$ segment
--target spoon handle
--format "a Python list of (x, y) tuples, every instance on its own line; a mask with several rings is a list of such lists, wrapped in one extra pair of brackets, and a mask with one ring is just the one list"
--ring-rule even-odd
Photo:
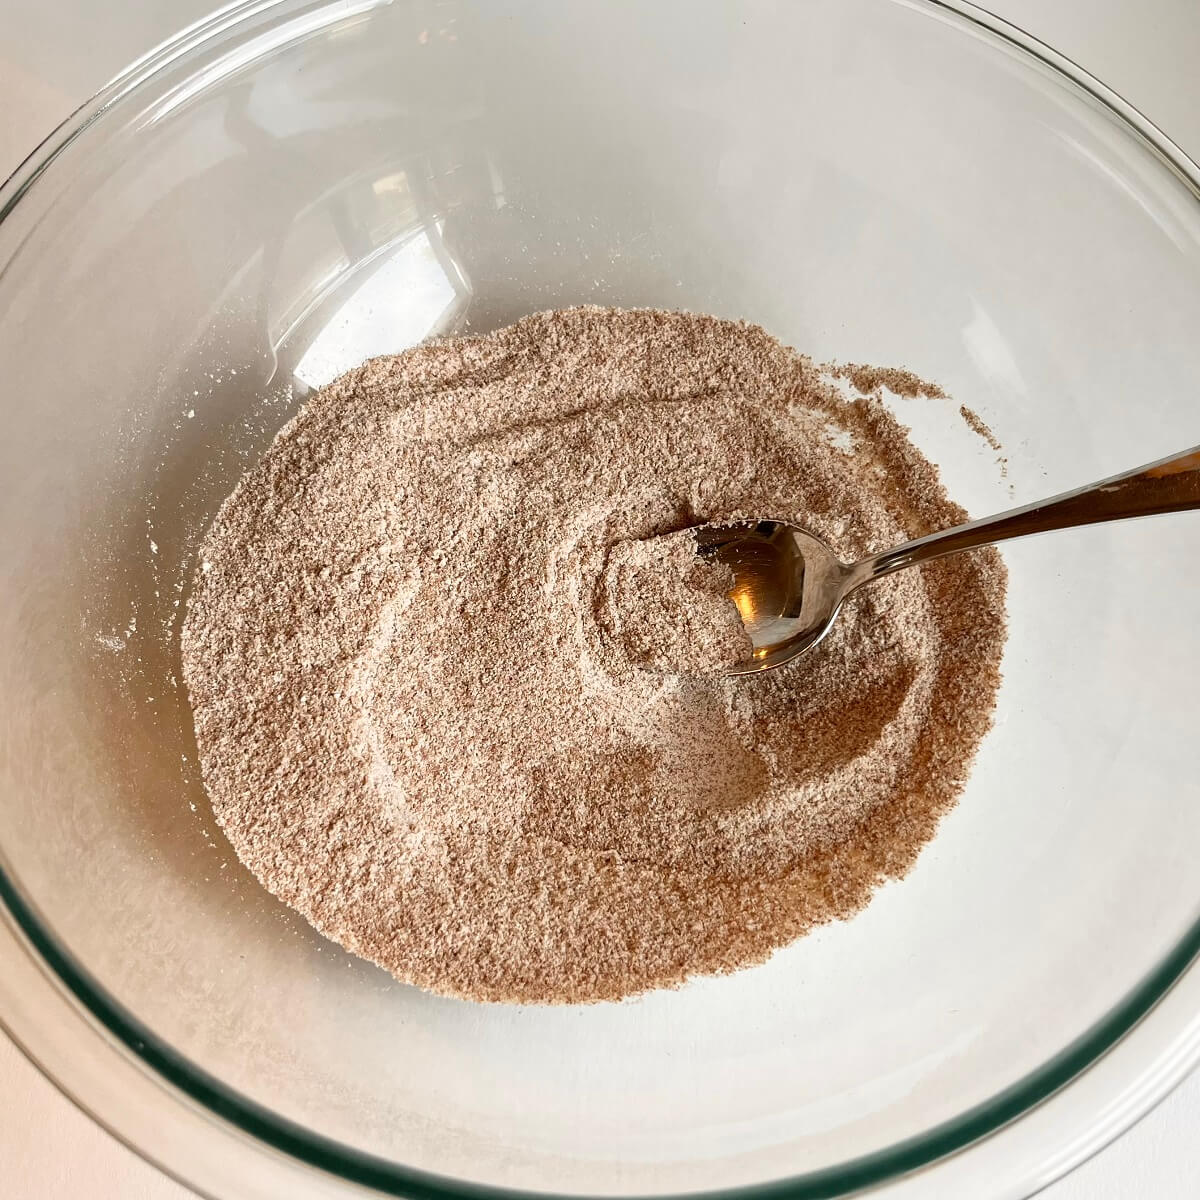
[(1129, 518), (1200, 508), (1200, 445), (1161, 460), (1060, 495), (944, 531), (937, 532), (859, 561), (848, 569), (848, 590), (900, 569), (949, 554), (1036, 533)]

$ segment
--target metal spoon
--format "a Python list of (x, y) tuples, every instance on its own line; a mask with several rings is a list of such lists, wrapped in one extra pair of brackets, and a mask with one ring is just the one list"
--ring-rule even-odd
[(725, 563), (733, 571), (735, 582), (730, 592), (754, 647), (752, 658), (726, 672), (737, 676), (781, 666), (815, 645), (831, 627), (845, 598), (857, 588), (887, 574), (943, 556), (1031, 534), (1134, 517), (1200, 508), (1200, 446), (1059, 496), (923, 537), (848, 565), (840, 561), (825, 542), (804, 528), (773, 520), (696, 527), (699, 555)]

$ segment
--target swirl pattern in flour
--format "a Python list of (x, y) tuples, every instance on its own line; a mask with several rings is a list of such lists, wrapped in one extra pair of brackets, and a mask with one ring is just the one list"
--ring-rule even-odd
[[(423, 988), (476, 999), (533, 1002), (605, 1000), (755, 963), (820, 922), (854, 913), (883, 879), (903, 874), (957, 796), (991, 716), (1004, 637), (1004, 568), (990, 551), (890, 577), (854, 597), (823, 644), (784, 669), (739, 679), (705, 673), (687, 654), (701, 634), (735, 654), (740, 634), (711, 579), (654, 576), (654, 563), (679, 564), (672, 533), (702, 521), (766, 514), (809, 526), (846, 558), (964, 518), (877, 395), (848, 394), (829, 373), (752, 326), (682, 313), (583, 308), (536, 315), (485, 337), (436, 341), (353, 370), (311, 399), (224, 504), (205, 540), (181, 641), (204, 778), (218, 818), (240, 856), (264, 884), (334, 940)], [(661, 595), (698, 624), (648, 623), (623, 597)]]

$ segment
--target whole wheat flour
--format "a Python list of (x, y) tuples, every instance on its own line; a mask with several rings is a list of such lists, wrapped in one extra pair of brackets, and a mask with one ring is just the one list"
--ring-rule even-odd
[(181, 638), (204, 780), (218, 818), (241, 858), (266, 886), (331, 938), (409, 982), (446, 994), (491, 1001), (555, 1002), (611, 999), (758, 962), (819, 923), (854, 913), (884, 879), (904, 874), (957, 796), (992, 712), (1004, 635), (1004, 570), (993, 551), (960, 556), (886, 578), (852, 597), (828, 638), (788, 667), (743, 678), (718, 673), (748, 649), (721, 570), (694, 563), (688, 526), (755, 515), (796, 521), (851, 558), (965, 518), (877, 394), (861, 395), (757, 327), (682, 313), (581, 308), (535, 315), (488, 336), (435, 341), (355, 369), (313, 396), (224, 504), (205, 540)]

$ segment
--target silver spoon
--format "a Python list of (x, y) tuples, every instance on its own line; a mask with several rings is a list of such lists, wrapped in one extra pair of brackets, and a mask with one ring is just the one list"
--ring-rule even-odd
[(699, 555), (728, 565), (736, 580), (731, 593), (753, 645), (753, 658), (726, 671), (735, 676), (782, 666), (816, 644), (829, 631), (845, 598), (858, 587), (896, 571), (943, 556), (1031, 534), (1134, 517), (1200, 508), (1200, 446), (1058, 496), (911, 541), (851, 564), (842, 563), (823, 540), (803, 528), (773, 520), (696, 527)]

